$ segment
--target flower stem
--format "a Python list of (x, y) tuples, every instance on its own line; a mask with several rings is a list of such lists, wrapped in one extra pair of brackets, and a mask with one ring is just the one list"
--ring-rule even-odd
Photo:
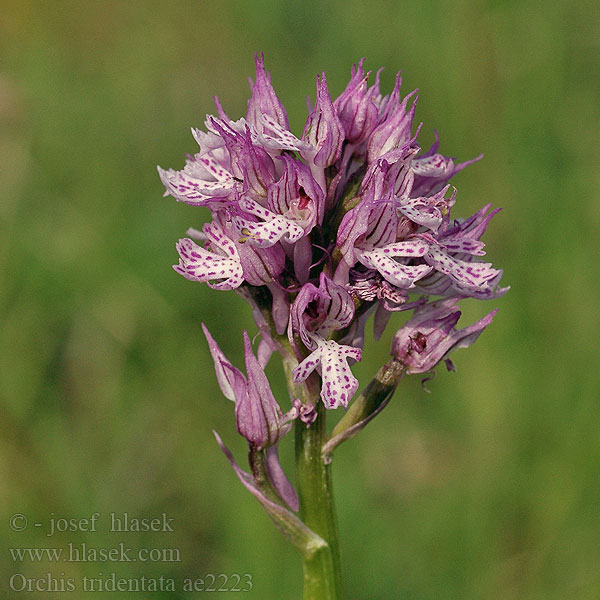
[(308, 429), (299, 419), (295, 425), (295, 448), (298, 490), (300, 499), (300, 517), (307, 526), (324, 540), (327, 544), (313, 553), (303, 557), (304, 588), (303, 600), (342, 600), (341, 566), (336, 516), (334, 506), (331, 476), (331, 466), (323, 461), (322, 448), (327, 437), (325, 409), (321, 402), (316, 402), (317, 418)]

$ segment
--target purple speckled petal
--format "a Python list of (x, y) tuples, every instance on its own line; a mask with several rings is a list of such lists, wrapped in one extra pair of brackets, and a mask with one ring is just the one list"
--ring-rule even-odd
[(412, 240), (390, 244), (382, 248), (376, 248), (364, 251), (357, 249), (357, 255), (361, 263), (370, 268), (377, 270), (386, 281), (400, 288), (413, 288), (416, 281), (422, 278), (432, 271), (432, 267), (428, 265), (405, 265), (395, 260), (394, 257), (420, 257), (425, 255), (428, 250), (428, 245), (420, 240)]
[(443, 221), (443, 216), (438, 207), (427, 198), (405, 198), (397, 206), (398, 211), (417, 224), (437, 232)]
[(362, 356), (362, 349), (346, 346), (342, 346), (333, 341), (329, 341), (324, 343), (321, 359), (321, 370), (322, 382), (321, 397), (326, 407), (332, 409), (341, 405), (346, 409), (350, 400), (358, 388), (359, 382), (353, 375), (347, 361), (350, 358), (356, 361), (360, 361)]
[(361, 253), (359, 256), (361, 263), (370, 268), (376, 269), (388, 282), (397, 287), (409, 289), (415, 287), (415, 282), (424, 277), (431, 272), (432, 267), (428, 265), (416, 265), (410, 266), (399, 263), (392, 258), (383, 254), (381, 250), (377, 249), (369, 252)]
[(165, 195), (171, 195), (177, 200), (195, 206), (207, 206), (222, 203), (228, 199), (233, 187), (233, 179), (218, 181), (211, 180), (209, 175), (204, 175), (200, 173), (192, 173), (189, 164), (181, 171), (176, 171), (172, 169), (166, 170), (158, 167), (158, 172), (162, 182), (166, 189)]
[(485, 251), (482, 249), (486, 246), (483, 242), (469, 238), (463, 238), (461, 239), (445, 239), (440, 245), (445, 251), (452, 253), (464, 253), (479, 256), (485, 255)]
[(321, 356), (321, 350), (320, 347), (314, 351), (299, 364), (294, 369), (292, 373), (294, 382), (297, 383), (304, 381), (315, 369), (319, 365)]
[(220, 223), (216, 221), (204, 224), (202, 231), (206, 236), (208, 242), (220, 250), (225, 254), (229, 256), (237, 256), (237, 252), (236, 247), (232, 239), (226, 235), (226, 234)]
[(233, 182), (233, 177), (214, 157), (209, 154), (205, 154), (203, 155), (198, 155), (195, 157), (198, 164), (202, 166), (207, 173), (217, 182), (229, 186), (231, 186)]
[(317, 348), (293, 370), (294, 381), (298, 383), (303, 381), (319, 366), (322, 380), (321, 397), (325, 406), (330, 409), (336, 408), (341, 405), (346, 408), (349, 401), (358, 388), (358, 381), (353, 375), (347, 362), (349, 358), (357, 361), (361, 361), (362, 349), (341, 345), (334, 341), (319, 340)]
[[(413, 159), (412, 168), (415, 174), (412, 192), (412, 197), (428, 196), (437, 192), (446, 185), (451, 178), (467, 166), (476, 162), (481, 159), (483, 154), (471, 160), (456, 165), (452, 159), (430, 151), (425, 155)], [(435, 146), (437, 150), (437, 140)]]
[(454, 163), (452, 159), (439, 154), (435, 154), (425, 157), (418, 157), (413, 160), (412, 167), (414, 174), (420, 176), (442, 179), (451, 177), (454, 169)]
[(451, 257), (438, 246), (430, 246), (424, 260), (438, 271), (450, 277), (457, 288), (465, 291), (481, 289), (487, 287), (489, 281), (495, 279), (499, 273), (498, 269), (494, 269), (490, 263), (468, 262)]
[(418, 240), (408, 240), (397, 242), (378, 248), (383, 254), (391, 256), (408, 257), (410, 258), (415, 257), (421, 257), (425, 255), (428, 250), (428, 244), (421, 240), (417, 239)]
[(313, 147), (308, 143), (299, 139), (288, 130), (284, 128), (267, 115), (262, 115), (259, 122), (262, 132), (256, 136), (256, 141), (265, 148), (271, 151), (283, 150), (303, 152), (307, 153), (312, 151)]
[(244, 199), (239, 202), (239, 207), (246, 212), (265, 220), (261, 222), (253, 221), (238, 215), (232, 218), (233, 223), (243, 237), (247, 240), (249, 244), (260, 247), (267, 247), (272, 246), (282, 239), (290, 243), (294, 243), (304, 236), (304, 229), (293, 221), (270, 211), (251, 199)]
[[(233, 253), (229, 256), (223, 256), (209, 251), (199, 246), (189, 238), (182, 238), (176, 245), (180, 258), (179, 264), (173, 266), (174, 270), (191, 281), (206, 282), (215, 289), (230, 290), (239, 287), (243, 281), (243, 272), (237, 252)], [(219, 281), (219, 283), (208, 283), (211, 281)]]
[(282, 239), (290, 243), (294, 243), (304, 236), (304, 230), (293, 222), (280, 216), (274, 216), (269, 221), (261, 222), (251, 221), (239, 216), (235, 216), (232, 220), (237, 229), (250, 245), (264, 248), (272, 246)]
[(215, 246), (221, 249), (223, 253), (234, 255), (241, 266), (244, 280), (251, 285), (260, 286), (271, 282), (285, 269), (285, 252), (279, 243), (265, 248), (254, 247), (247, 243), (245, 239), (239, 237), (239, 233), (232, 223), (229, 211), (219, 211), (213, 214), (213, 222), (204, 225), (203, 230), (211, 246)]

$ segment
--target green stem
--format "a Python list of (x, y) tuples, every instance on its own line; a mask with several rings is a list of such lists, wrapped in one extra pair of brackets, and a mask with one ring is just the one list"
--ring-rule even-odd
[(323, 404), (318, 400), (315, 407), (318, 417), (308, 429), (299, 419), (295, 425), (295, 448), (298, 490), (300, 499), (300, 517), (305, 524), (325, 541), (327, 544), (312, 554), (303, 556), (304, 590), (303, 600), (342, 600), (341, 566), (337, 525), (334, 507), (331, 473), (331, 466), (323, 462), (322, 447), (327, 437), (325, 411)]

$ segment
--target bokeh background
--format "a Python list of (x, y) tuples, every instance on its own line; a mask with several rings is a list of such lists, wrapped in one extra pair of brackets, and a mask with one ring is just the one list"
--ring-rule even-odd
[[(454, 354), (458, 373), (439, 372), (425, 393), (418, 379), (404, 382), (384, 414), (336, 454), (334, 473), (348, 598), (432, 600), (588, 600), (600, 598), (600, 496), (598, 238), (599, 10), (595, 2), (490, 1), (408, 2), (377, 0), (312, 1), (2, 0), (0, 24), (0, 512), (2, 597), (29, 597), (8, 589), (9, 576), (73, 578), (108, 576), (147, 577), (200, 578), (207, 573), (252, 574), (254, 589), (246, 597), (275, 600), (301, 597), (300, 560), (234, 476), (210, 433), (216, 428), (244, 464), (244, 445), (235, 432), (232, 406), (219, 392), (200, 325), (203, 320), (235, 363), (242, 364), (241, 330), (255, 331), (249, 311), (235, 294), (216, 292), (174, 274), (175, 241), (190, 226), (201, 226), (207, 214), (163, 196), (155, 165), (178, 168), (196, 147), (188, 128), (202, 125), (217, 93), (230, 116), (244, 115), (255, 50), (262, 52), (295, 131), (301, 132), (316, 74), (325, 69), (333, 96), (343, 90), (352, 64), (365, 55), (368, 69), (384, 66), (383, 90), (390, 91), (396, 70), (404, 72), (404, 92), (420, 87), (417, 121), (425, 122), (420, 139), (426, 147), (440, 131), (442, 152), (466, 160), (483, 152), (486, 158), (452, 180), (460, 192), (454, 214), (467, 217), (487, 202), (504, 207), (487, 232), (488, 256), (504, 270), (510, 294), (489, 303), (465, 302), (465, 322), (499, 307), (497, 319), (473, 348)], [(14, 562), (6, 547), (66, 547), (69, 542), (93, 547), (179, 548), (180, 563)], [(174, 519), (174, 533), (107, 533), (109, 512), (140, 517), (166, 514)], [(47, 534), (50, 517), (83, 518), (101, 512), (100, 531)], [(391, 333), (378, 344), (368, 339), (364, 361), (355, 369), (364, 385), (387, 357)], [(130, 593), (86, 595), (79, 589), (68, 594), (30, 594), (45, 598), (130, 597)], [(28, 516), (29, 528), (11, 532), (7, 522), (14, 512)], [(203, 594), (151, 593), (146, 598), (197, 598)], [(273, 368), (275, 393), (285, 399), (282, 377)]]

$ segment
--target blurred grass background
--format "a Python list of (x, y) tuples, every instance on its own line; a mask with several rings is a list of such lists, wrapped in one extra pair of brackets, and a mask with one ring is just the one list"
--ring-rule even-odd
[[(447, 599), (594, 600), (600, 597), (599, 293), (597, 257), (600, 214), (598, 206), (598, 7), (595, 2), (475, 1), (405, 3), (393, 0), (207, 2), (139, 0), (3, 0), (0, 23), (0, 488), (0, 530), (8, 546), (64, 546), (69, 542), (98, 546), (179, 547), (180, 563), (14, 563), (2, 549), (2, 590), (14, 571), (35, 578), (49, 572), (79, 579), (84, 575), (201, 577), (206, 573), (251, 573), (255, 589), (247, 596), (261, 600), (300, 598), (301, 574), (296, 555), (236, 479), (214, 442), (210, 429), (217, 429), (244, 464), (244, 447), (234, 430), (232, 406), (220, 394), (199, 324), (204, 320), (231, 359), (241, 365), (241, 329), (255, 330), (249, 312), (236, 294), (223, 294), (179, 278), (169, 266), (176, 261), (175, 239), (207, 218), (204, 212), (165, 198), (154, 166), (182, 168), (185, 153), (196, 149), (188, 128), (201, 125), (217, 94), (231, 117), (244, 114), (255, 51), (262, 51), (296, 132), (301, 132), (307, 95), (314, 97), (315, 74), (325, 69), (332, 96), (345, 88), (351, 64), (366, 55), (368, 69), (384, 66), (383, 89), (390, 91), (396, 70), (403, 70), (405, 92), (420, 87), (417, 121), (423, 121), (422, 145), (432, 142), (434, 127), (441, 133), (441, 152), (466, 160), (484, 151), (486, 159), (457, 176), (457, 216), (468, 216), (487, 202), (503, 207), (485, 237), (492, 262), (503, 267), (512, 292), (496, 302), (465, 304), (465, 323), (499, 307), (495, 322), (472, 349), (455, 354), (456, 375), (440, 370), (427, 395), (417, 380), (405, 382), (384, 414), (336, 455), (335, 479), (348, 598), (432, 600)], [(16, 534), (6, 526), (11, 513), (26, 513), (31, 523), (55, 517), (82, 518), (95, 511), (150, 516), (165, 512), (175, 519), (175, 533), (124, 534), (69, 532), (49, 538), (33, 527)], [(355, 369), (364, 384), (387, 357), (390, 335), (379, 344), (368, 342), (365, 361)], [(145, 597), (194, 598), (201, 594), (155, 594)], [(286, 392), (276, 373), (274, 386), (281, 399)], [(78, 590), (67, 597), (88, 597)]]

